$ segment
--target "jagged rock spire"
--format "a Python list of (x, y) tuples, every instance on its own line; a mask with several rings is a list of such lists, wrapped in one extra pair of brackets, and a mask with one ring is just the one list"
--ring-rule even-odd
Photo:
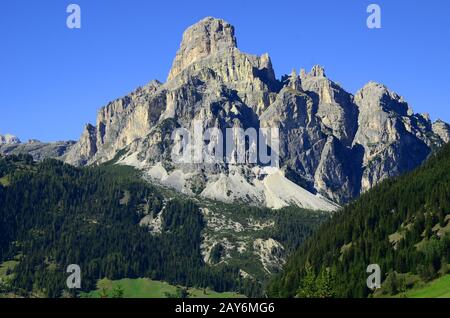
[(326, 77), (324, 68), (322, 66), (318, 65), (314, 65), (309, 73), (307, 73), (303, 67), (300, 71), (300, 78), (303, 80), (309, 77)]
[(294, 68), (289, 76), (288, 83), (289, 87), (290, 87), (293, 89), (301, 91), (302, 90), (301, 81), (295, 69)]
[(314, 65), (310, 73), (309, 72), (309, 76), (318, 77), (326, 77), (324, 68), (323, 67), (319, 65)]

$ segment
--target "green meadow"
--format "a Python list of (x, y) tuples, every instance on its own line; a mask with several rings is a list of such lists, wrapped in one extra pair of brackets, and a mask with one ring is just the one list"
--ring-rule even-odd
[(447, 275), (435, 280), (420, 288), (410, 290), (406, 294), (407, 297), (412, 298), (450, 298), (450, 275)]
[[(98, 281), (96, 290), (81, 295), (82, 297), (95, 298), (107, 297), (109, 298), (114, 297), (115, 292), (119, 289), (123, 291), (123, 298), (166, 298), (170, 295), (175, 295), (182, 287), (171, 285), (165, 282), (157, 281), (145, 278), (140, 278), (138, 279), (123, 279), (114, 281), (107, 279), (103, 279)], [(220, 293), (206, 289), (188, 288), (186, 290), (189, 298), (239, 298), (245, 296), (232, 292), (228, 292)]]

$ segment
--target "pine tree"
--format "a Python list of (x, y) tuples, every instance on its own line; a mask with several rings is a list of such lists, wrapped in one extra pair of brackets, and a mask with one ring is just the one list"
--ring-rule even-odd
[(305, 275), (301, 282), (300, 288), (298, 289), (297, 293), (297, 297), (302, 298), (316, 298), (317, 296), (316, 276), (313, 268), (309, 262), (308, 261), (305, 265)]
[(335, 296), (334, 287), (335, 281), (334, 276), (332, 272), (329, 268), (326, 268), (322, 270), (317, 279), (317, 297), (324, 298), (331, 298)]

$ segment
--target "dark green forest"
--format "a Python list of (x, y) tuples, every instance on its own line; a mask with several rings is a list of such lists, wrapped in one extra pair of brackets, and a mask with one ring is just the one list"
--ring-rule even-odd
[(400, 281), (398, 277), (418, 276), (423, 282), (427, 282), (449, 272), (450, 254), (450, 145), (446, 145), (441, 150), (434, 154), (420, 167), (414, 171), (398, 177), (386, 180), (342, 209), (320, 227), (288, 260), (282, 273), (272, 280), (268, 288), (269, 297), (371, 297), (373, 292), (366, 287), (367, 274), (366, 269), (369, 264), (379, 264), (382, 272), (382, 290), (388, 294), (397, 294), (409, 287), (407, 281)]
[[(151, 236), (146, 229), (138, 226), (141, 216), (138, 212), (147, 204), (152, 214), (160, 211), (163, 198), (158, 191), (129, 173), (127, 167), (78, 169), (53, 160), (47, 160), (39, 164), (33, 163), (31, 157), (20, 157), (9, 157), (0, 161), (0, 176), (7, 176), (9, 185), (0, 189), (0, 260), (4, 261), (20, 255), (20, 262), (16, 267), (12, 285), (15, 293), (26, 295), (38, 290), (48, 297), (59, 297), (64, 289), (67, 276), (64, 269), (70, 264), (78, 264), (82, 269), (82, 289), (86, 291), (94, 289), (97, 279), (106, 277), (111, 279), (145, 277), (188, 286), (194, 285), (211, 287), (219, 291), (240, 289), (236, 268), (210, 268), (204, 265), (200, 253), (201, 235), (203, 221), (197, 206), (190, 201), (170, 200), (167, 204), (163, 221), (163, 235)], [(127, 202), (123, 201), (125, 190), (129, 196)]]
[[(97, 280), (104, 278), (114, 279), (146, 277), (188, 287), (210, 288), (216, 291), (236, 291), (251, 296), (261, 296), (263, 291), (262, 282), (239, 277), (239, 267), (231, 265), (208, 266), (204, 263), (200, 248), (202, 240), (201, 234), (205, 224), (197, 204), (192, 199), (176, 197), (167, 199), (161, 190), (142, 180), (138, 172), (129, 167), (110, 165), (96, 167), (76, 168), (55, 160), (47, 160), (36, 164), (30, 156), (10, 156), (0, 158), (0, 263), (14, 259), (18, 260), (7, 292), (21, 296), (58, 297), (76, 294), (65, 289), (67, 274), (65, 270), (69, 264), (78, 264), (82, 271), (82, 291), (95, 290)], [(317, 224), (325, 219), (324, 215), (291, 208), (280, 214), (267, 209), (249, 208), (276, 221), (275, 225), (268, 233), (284, 244), (288, 250), (294, 250), (310, 235)], [(138, 225), (144, 214), (158, 215), (164, 206), (161, 235), (152, 235), (147, 228)], [(237, 206), (244, 214), (246, 208)]]

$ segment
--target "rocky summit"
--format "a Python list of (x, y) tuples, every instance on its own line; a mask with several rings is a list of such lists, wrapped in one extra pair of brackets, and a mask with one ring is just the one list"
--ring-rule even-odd
[[(207, 17), (185, 31), (166, 82), (153, 81), (128, 95), (111, 102), (99, 110), (95, 125), (87, 124), (79, 141), (63, 156), (66, 162), (77, 166), (92, 165), (108, 162), (131, 165), (143, 170), (146, 177), (184, 193), (229, 202), (240, 202), (277, 208), (293, 204), (310, 209), (333, 210), (369, 189), (382, 180), (412, 169), (425, 160), (432, 150), (450, 140), (450, 126), (442, 121), (432, 123), (427, 115), (415, 114), (404, 99), (381, 84), (370, 82), (353, 95), (327, 77), (324, 67), (314, 66), (310, 72), (302, 70), (277, 79), (268, 54), (259, 56), (247, 54), (238, 49), (233, 26), (223, 20)], [(246, 128), (278, 127), (280, 139), (278, 168), (266, 169), (256, 164), (179, 164), (172, 161), (170, 155), (175, 144), (171, 137), (173, 130), (181, 127), (193, 132), (193, 122), (201, 122), (204, 128), (216, 127), (221, 130), (235, 127)]]

